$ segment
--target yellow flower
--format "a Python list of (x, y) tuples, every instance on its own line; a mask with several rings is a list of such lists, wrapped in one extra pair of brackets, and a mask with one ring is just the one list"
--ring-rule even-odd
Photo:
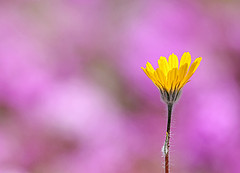
[(166, 58), (161, 56), (158, 62), (159, 67), (155, 70), (149, 62), (147, 62), (146, 67), (146, 68), (141, 67), (146, 74), (159, 89), (160, 90), (162, 99), (168, 104), (172, 104), (178, 99), (181, 92), (182, 87), (187, 83), (198, 67), (202, 59), (201, 57), (197, 58), (192, 64), (190, 67), (191, 60), (191, 56), (189, 52), (185, 52), (182, 56), (181, 60), (179, 65), (178, 57), (174, 54), (170, 55), (167, 62)]

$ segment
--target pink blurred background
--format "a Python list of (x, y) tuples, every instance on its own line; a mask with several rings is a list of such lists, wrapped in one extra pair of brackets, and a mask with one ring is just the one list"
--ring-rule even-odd
[(180, 101), (174, 107), (170, 157), (172, 173), (240, 173), (240, 167), (240, 107), (240, 2), (236, 0), (166, 1), (150, 0), (32, 0), (1, 0), (0, 6), (0, 173), (7, 173), (163, 173), (163, 159), (161, 151), (165, 136), (166, 124), (166, 107), (160, 100), (160, 93), (140, 68), (149, 60), (156, 68), (158, 58), (175, 53), (179, 58), (186, 51), (190, 52), (193, 60), (198, 57), (203, 57), (200, 67), (185, 87)]

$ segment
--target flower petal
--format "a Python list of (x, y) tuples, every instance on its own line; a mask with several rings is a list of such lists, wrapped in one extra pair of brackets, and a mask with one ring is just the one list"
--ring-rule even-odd
[(146, 70), (151, 71), (149, 72), (154, 73), (155, 70), (154, 69), (150, 63), (148, 61), (146, 65)]
[(168, 91), (174, 88), (175, 88), (177, 77), (177, 68), (173, 68), (175, 69), (170, 70), (167, 77), (167, 87)]
[(159, 67), (163, 72), (166, 77), (167, 75), (167, 74), (169, 71), (169, 66), (167, 61), (166, 58), (161, 56), (159, 60), (158, 61)]
[(163, 72), (160, 68), (157, 68), (156, 71), (160, 81), (163, 86), (165, 86), (166, 81), (166, 77)]
[(180, 66), (180, 68), (178, 72), (178, 81), (181, 82), (183, 80), (187, 73), (188, 67), (189, 66), (186, 62), (184, 65)]
[(187, 71), (189, 67), (191, 62), (191, 56), (189, 52), (186, 52), (182, 55), (180, 63), (180, 68), (179, 69), (186, 64), (187, 64)]
[(191, 66), (188, 72), (188, 74), (187, 74), (182, 82), (181, 87), (182, 87), (188, 82), (190, 78), (194, 73), (200, 64), (200, 63), (202, 59), (201, 57), (200, 57), (196, 59)]
[(188, 72), (187, 76), (188, 80), (194, 73), (200, 64), (200, 63), (202, 59), (200, 56), (199, 58), (197, 58), (191, 66)]
[(176, 68), (178, 69), (178, 65), (179, 61), (178, 63), (178, 58), (175, 54), (171, 54), (169, 57), (168, 62), (169, 66), (169, 70), (173, 70), (171, 69)]

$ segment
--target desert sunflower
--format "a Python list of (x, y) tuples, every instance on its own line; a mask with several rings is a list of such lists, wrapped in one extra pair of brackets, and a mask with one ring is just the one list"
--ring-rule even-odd
[(191, 56), (189, 52), (185, 52), (181, 57), (180, 66), (178, 58), (175, 54), (171, 54), (168, 59), (168, 62), (165, 57), (161, 56), (158, 61), (158, 65), (159, 67), (155, 70), (149, 62), (148, 63), (147, 61), (146, 68), (141, 67), (146, 74), (159, 89), (161, 94), (162, 99), (168, 104), (173, 104), (179, 97), (182, 89), (185, 84), (187, 83), (198, 67), (202, 59), (201, 57), (197, 58), (196, 59), (192, 64), (190, 67), (191, 61)]
[(189, 81), (191, 77), (195, 72), (198, 67), (199, 66), (202, 59), (201, 57), (195, 59), (195, 60), (191, 65), (191, 56), (189, 52), (185, 52), (182, 56), (181, 58), (180, 65), (179, 66), (179, 61), (177, 56), (175, 54), (171, 54), (168, 59), (168, 62), (166, 58), (161, 56), (158, 61), (158, 65), (159, 67), (155, 70), (149, 62), (147, 62), (146, 67), (146, 68), (141, 67), (146, 74), (158, 88), (161, 94), (161, 97), (168, 107), (168, 115), (167, 126), (166, 137), (164, 145), (162, 150), (165, 158), (165, 173), (169, 173), (169, 148), (170, 132), (172, 112), (173, 106), (174, 104), (180, 96), (183, 86)]

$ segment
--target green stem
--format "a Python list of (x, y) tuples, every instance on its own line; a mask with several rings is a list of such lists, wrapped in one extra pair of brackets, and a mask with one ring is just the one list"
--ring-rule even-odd
[(170, 147), (169, 145), (170, 135), (171, 119), (173, 104), (168, 104), (168, 118), (167, 125), (166, 138), (164, 146), (165, 163), (165, 173), (169, 173), (169, 147)]

